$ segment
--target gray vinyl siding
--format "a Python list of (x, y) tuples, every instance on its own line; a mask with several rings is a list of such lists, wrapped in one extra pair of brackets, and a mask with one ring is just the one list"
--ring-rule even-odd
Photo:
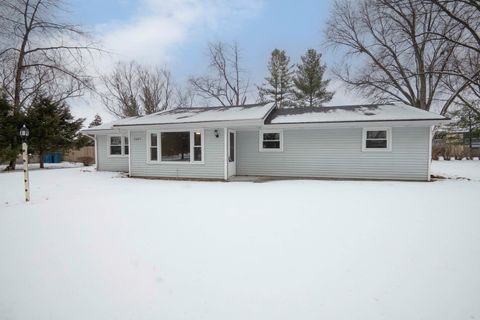
[(200, 178), (209, 179), (224, 179), (224, 140), (223, 129), (218, 129), (219, 135), (217, 139), (214, 134), (214, 129), (204, 131), (204, 164), (188, 163), (147, 163), (146, 131), (131, 132), (131, 176), (150, 177)]
[(392, 152), (362, 152), (362, 128), (308, 129), (284, 130), (284, 152), (259, 152), (259, 131), (237, 131), (237, 175), (286, 176), (367, 179), (422, 180), (428, 180), (429, 148), (429, 127), (393, 127), (392, 132)]
[(128, 156), (117, 157), (119, 156), (111, 157), (109, 156), (108, 143), (108, 135), (97, 135), (97, 152), (98, 150), (97, 159), (98, 163), (97, 166), (97, 170), (102, 171), (113, 171), (128, 172)]

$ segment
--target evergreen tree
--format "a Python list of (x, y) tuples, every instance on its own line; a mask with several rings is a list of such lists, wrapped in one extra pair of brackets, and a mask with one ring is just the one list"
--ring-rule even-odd
[(480, 114), (474, 111), (470, 108), (464, 105), (462, 108), (450, 113), (451, 118), (455, 121), (449, 126), (453, 129), (466, 131), (464, 137), (466, 141), (461, 141), (464, 143), (468, 143), (469, 147), (472, 148), (473, 139), (480, 138)]
[(34, 101), (27, 111), (27, 126), (30, 131), (29, 144), (29, 148), (40, 156), (40, 167), (44, 168), (43, 157), (47, 152), (60, 151), (66, 152), (75, 147), (76, 140), (79, 138), (79, 131), (83, 124), (84, 119), (80, 118), (75, 120), (70, 111), (70, 108), (64, 103), (56, 103), (45, 97), (40, 97)]
[(270, 60), (268, 64), (268, 69), (270, 73), (270, 76), (265, 78), (267, 84), (259, 88), (259, 97), (276, 102), (278, 108), (286, 107), (292, 104), (291, 99), (292, 75), (292, 67), (290, 64), (290, 59), (284, 50), (274, 49), (271, 54)]
[(88, 128), (96, 127), (101, 125), (102, 123), (102, 119), (98, 113), (97, 113), (94, 117), (93, 121), (89, 124)]
[(329, 80), (323, 80), (324, 73), (326, 69), (326, 65), (321, 65), (321, 54), (314, 49), (308, 49), (305, 55), (301, 57), (301, 64), (299, 64), (293, 81), (295, 86), (294, 93), (299, 105), (312, 107), (315, 106), (319, 106), (323, 103), (330, 101), (335, 93), (327, 91)]
[[(8, 162), (16, 158), (21, 152), (21, 139), (19, 135), (19, 130), (23, 124), (24, 118), (22, 114), (18, 113), (14, 113), (13, 105), (8, 101), (4, 94), (0, 94), (0, 162)], [(14, 169), (14, 165), (13, 167), (9, 165), (6, 170)]]

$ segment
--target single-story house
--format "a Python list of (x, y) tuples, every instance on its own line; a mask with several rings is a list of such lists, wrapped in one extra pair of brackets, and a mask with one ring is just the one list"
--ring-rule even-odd
[(279, 109), (272, 103), (231, 107), (184, 108), (168, 110), (145, 116), (128, 118), (84, 130), (83, 133), (90, 135), (95, 139), (96, 162), (98, 170), (128, 172), (131, 177), (152, 177), (229, 180), (233, 176), (309, 177), (324, 178), (400, 180), (428, 181), (430, 177), (432, 126), (448, 122), (446, 117), (405, 105), (382, 104)]

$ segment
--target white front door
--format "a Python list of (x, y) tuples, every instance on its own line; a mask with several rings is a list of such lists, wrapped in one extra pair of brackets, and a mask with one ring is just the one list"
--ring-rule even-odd
[(236, 175), (236, 155), (237, 157), (236, 150), (236, 131), (232, 130), (228, 130), (228, 177)]

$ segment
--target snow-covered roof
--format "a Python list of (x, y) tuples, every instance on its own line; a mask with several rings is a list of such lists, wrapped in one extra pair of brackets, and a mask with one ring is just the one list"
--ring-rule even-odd
[(141, 117), (134, 118), (119, 124), (115, 124), (114, 127), (121, 126), (150, 125), (182, 124), (187, 123), (219, 122), (228, 121), (247, 121), (262, 120), (267, 116), (274, 105), (273, 103), (267, 103), (265, 104), (258, 104), (230, 107), (215, 107), (193, 108), (181, 108), (164, 111)]
[(437, 114), (406, 105), (380, 104), (374, 104), (372, 105), (360, 105), (338, 106), (318, 107), (292, 108), (276, 109), (267, 117), (266, 124), (284, 124), (307, 123), (324, 123), (347, 122), (396, 121), (434, 120), (447, 120), (447, 118)]
[(439, 123), (449, 120), (443, 116), (405, 105), (382, 104), (339, 106), (292, 108), (274, 109), (274, 103), (268, 103), (229, 107), (181, 108), (163, 111), (154, 114), (138, 117), (127, 118), (104, 124), (97, 127), (82, 130), (82, 132), (89, 134), (133, 126), (166, 125), (187, 125), (185, 124), (228, 122), (249, 125), (253, 123), (259, 125), (266, 125), (332, 123), (359, 122), (404, 121), (412, 121), (421, 120)]
[(98, 131), (104, 131), (113, 130), (114, 126), (116, 125), (120, 125), (124, 123), (127, 123), (133, 119), (139, 118), (137, 117), (131, 117), (127, 118), (121, 119), (111, 122), (102, 124), (101, 125), (90, 128), (87, 128), (80, 131), (87, 133)]

